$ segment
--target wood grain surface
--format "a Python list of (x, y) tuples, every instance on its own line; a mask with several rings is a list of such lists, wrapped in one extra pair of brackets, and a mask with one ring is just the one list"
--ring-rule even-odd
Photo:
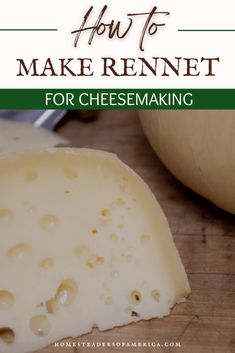
[[(100, 112), (98, 119), (92, 122), (86, 123), (80, 121), (76, 118), (75, 113), (69, 113), (68, 117), (58, 129), (59, 133), (72, 141), (73, 146), (82, 147), (89, 147), (114, 152), (146, 181), (156, 196), (168, 219), (174, 239), (189, 277), (192, 292), (186, 303), (176, 306), (169, 317), (136, 323), (131, 325), (103, 332), (94, 331), (90, 334), (77, 338), (72, 342), (91, 342), (143, 342), (180, 342), (182, 347), (165, 347), (155, 348), (151, 347), (133, 348), (124, 347), (108, 348), (56, 347), (52, 345), (39, 353), (64, 353), (131, 352), (150, 353), (154, 352), (185, 353), (231, 353), (235, 351), (235, 216), (224, 212), (186, 188), (171, 175), (162, 164), (152, 150), (144, 135), (137, 116), (135, 112), (128, 111), (122, 112)], [(68, 338), (62, 342), (66, 344), (72, 341)]]

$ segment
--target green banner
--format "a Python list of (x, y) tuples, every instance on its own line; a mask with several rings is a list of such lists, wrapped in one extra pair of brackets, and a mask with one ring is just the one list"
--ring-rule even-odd
[(147, 109), (151, 110), (155, 109), (164, 110), (192, 110), (204, 109), (202, 110), (216, 109), (220, 110), (235, 109), (235, 89), (0, 89), (0, 109), (69, 109), (90, 110), (140, 110)]

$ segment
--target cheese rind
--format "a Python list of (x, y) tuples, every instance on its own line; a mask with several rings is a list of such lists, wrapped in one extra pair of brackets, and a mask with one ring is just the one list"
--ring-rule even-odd
[(113, 154), (87, 149), (67, 149), (62, 148), (32, 153), (25, 153), (0, 159), (0, 242), (0, 331), (7, 328), (14, 333), (13, 343), (5, 343), (0, 339), (0, 351), (15, 353), (28, 353), (66, 337), (75, 337), (90, 331), (95, 326), (102, 330), (131, 323), (135, 321), (168, 315), (172, 306), (181, 301), (189, 294), (190, 290), (186, 274), (175, 246), (165, 217), (159, 205), (147, 185), (128, 167)]
[(69, 141), (52, 132), (49, 131), (42, 128), (37, 128), (31, 124), (22, 122), (16, 122), (0, 119), (0, 154), (5, 154), (27, 150), (49, 148), (55, 146), (64, 146), (69, 145)]
[(141, 111), (140, 113), (142, 126), (147, 137), (157, 155), (165, 165), (181, 182), (212, 202), (219, 207), (231, 213), (235, 214), (235, 180), (234, 176), (235, 164), (235, 115), (234, 110), (191, 110), (193, 111), (183, 110), (176, 111), (168, 110), (161, 111)]

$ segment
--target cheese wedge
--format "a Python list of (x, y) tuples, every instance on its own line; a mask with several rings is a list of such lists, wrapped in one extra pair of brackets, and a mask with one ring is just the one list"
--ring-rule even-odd
[(61, 137), (56, 134), (42, 128), (37, 128), (30, 124), (22, 122), (16, 122), (0, 119), (0, 154), (4, 154), (26, 150), (36, 149), (41, 148), (47, 148), (55, 146), (62, 146), (69, 145), (69, 142), (65, 139)]
[(159, 205), (147, 185), (128, 167), (112, 154), (95, 150), (60, 148), (34, 153), (26, 153), (0, 159), (0, 340), (0, 353), (22, 353), (31, 352), (66, 337), (75, 337), (91, 331), (94, 326), (104, 330), (136, 321), (169, 315), (171, 306), (182, 301), (191, 292), (185, 271), (173, 241), (166, 219)]

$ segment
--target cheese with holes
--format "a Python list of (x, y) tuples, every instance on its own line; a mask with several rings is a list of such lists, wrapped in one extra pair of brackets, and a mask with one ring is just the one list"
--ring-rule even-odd
[(104, 330), (138, 321), (168, 315), (172, 306), (183, 301), (190, 291), (189, 285), (185, 271), (174, 243), (165, 217), (159, 205), (147, 185), (128, 167), (112, 154), (95, 150), (62, 148), (45, 151), (19, 154), (0, 158), (0, 353), (22, 353), (31, 352), (67, 337), (75, 337), (91, 331), (94, 326)]
[(0, 154), (5, 153), (3, 154), (41, 148), (47, 148), (55, 146), (64, 146), (70, 143), (65, 139), (52, 132), (49, 131), (42, 128), (37, 128), (31, 124), (20, 122), (14, 122), (2, 119), (0, 119)]

